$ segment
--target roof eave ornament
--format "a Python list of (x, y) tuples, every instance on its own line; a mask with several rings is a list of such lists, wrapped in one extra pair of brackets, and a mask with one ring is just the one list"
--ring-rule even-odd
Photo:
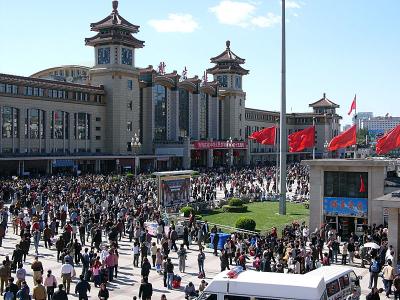
[(112, 4), (113, 12), (118, 12), (117, 8), (118, 10), (118, 0), (114, 0), (113, 2), (112, 0)]
[(230, 42), (228, 39), (226, 42), (226, 46), (227, 50), (230, 50)]

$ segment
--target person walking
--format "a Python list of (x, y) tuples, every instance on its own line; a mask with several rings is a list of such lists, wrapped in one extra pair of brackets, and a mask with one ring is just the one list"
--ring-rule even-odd
[(203, 278), (205, 277), (204, 264), (205, 259), (205, 255), (203, 251), (202, 247), (200, 247), (197, 260), (198, 260), (199, 276), (199, 278)]
[(39, 279), (35, 282), (38, 284), (34, 287), (32, 297), (35, 300), (46, 300), (47, 296), (46, 288), (42, 285), (42, 281), (43, 280)]
[(75, 294), (79, 294), (78, 295), (79, 300), (88, 300), (88, 296), (87, 293), (90, 292), (91, 288), (91, 287), (88, 281), (86, 281), (83, 275), (80, 275), (80, 279), (75, 288)]
[(100, 287), (100, 289), (98, 293), (98, 299), (101, 300), (108, 300), (109, 298), (109, 292), (107, 288), (105, 283), (102, 283)]
[(348, 246), (347, 242), (345, 242), (342, 249), (342, 260), (341, 264), (344, 265), (348, 264), (347, 263), (348, 247)]
[(400, 274), (397, 274), (394, 279), (393, 281), (393, 285), (395, 289), (394, 290), (394, 298), (395, 300), (400, 299)]
[(151, 267), (151, 265), (147, 257), (145, 257), (142, 264), (141, 270), (141, 274), (142, 278), (148, 277), (150, 273)]
[(148, 278), (146, 277), (145, 276), (142, 280), (142, 282), (139, 289), (139, 298), (141, 298), (143, 300), (151, 300), (152, 294), (153, 293), (152, 284), (148, 282)]
[(186, 263), (187, 255), (186, 251), (184, 247), (186, 245), (182, 244), (181, 243), (180, 248), (177, 253), (179, 261), (179, 271), (183, 273), (185, 272)]
[(52, 295), (52, 300), (68, 300), (68, 296), (65, 290), (64, 291), (64, 286), (63, 284), (59, 284), (58, 286), (58, 290), (54, 292), (53, 297)]
[(228, 255), (224, 249), (221, 250), (220, 258), (220, 262), (221, 272), (226, 270), (226, 269), (230, 270), (229, 265), (229, 259)]
[(392, 261), (390, 260), (388, 260), (387, 264), (383, 269), (382, 271), (383, 275), (383, 281), (385, 289), (386, 295), (386, 297), (390, 297), (389, 296), (392, 292), (391, 290), (394, 278), (394, 269), (392, 266)]
[(61, 276), (63, 281), (63, 285), (66, 289), (67, 294), (71, 293), (70, 292), (70, 286), (72, 278), (75, 274), (75, 271), (73, 266), (69, 263), (66, 263), (62, 265), (61, 270)]
[(41, 262), (39, 260), (38, 256), (35, 256), (34, 262), (31, 264), (31, 268), (33, 271), (33, 276), (34, 284), (36, 285), (38, 279), (42, 279), (43, 270), (43, 266)]
[(174, 271), (173, 273), (174, 267), (171, 261), (171, 258), (167, 258), (166, 268), (167, 274), (167, 287), (170, 291), (172, 288), (172, 283), (174, 275)]
[(376, 290), (377, 286), (377, 282), (380, 270), (381, 270), (380, 265), (376, 257), (373, 257), (371, 261), (369, 269), (370, 275), (369, 287), (370, 289), (375, 288)]
[(46, 287), (47, 297), (48, 295), (48, 300), (52, 300), (51, 299), (54, 293), (55, 287), (57, 287), (57, 281), (54, 275), (52, 275), (52, 271), (48, 269), (47, 274), (47, 275), (44, 281), (44, 286)]

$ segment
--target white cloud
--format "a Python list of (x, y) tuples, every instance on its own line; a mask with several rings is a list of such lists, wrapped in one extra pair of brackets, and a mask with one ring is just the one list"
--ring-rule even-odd
[(289, 8), (290, 10), (290, 8), (294, 9), (298, 9), (302, 7), (301, 6), (298, 2), (291, 0), (286, 0), (286, 3), (285, 4), (287, 9)]
[(219, 22), (223, 24), (240, 26), (242, 27), (246, 27), (250, 24), (250, 20), (252, 16), (256, 9), (255, 5), (245, 2), (241, 2), (226, 0), (222, 1), (216, 6), (210, 8), (210, 11), (215, 14)]
[(280, 23), (281, 19), (281, 17), (272, 13), (269, 13), (265, 16), (260, 16), (254, 17), (251, 21), (251, 23), (255, 26), (261, 27), (263, 28), (267, 27), (271, 27), (275, 25), (276, 24)]
[(271, 27), (280, 22), (280, 17), (272, 13), (269, 13), (265, 15), (257, 15), (256, 12), (260, 3), (254, 2), (245, 2), (226, 0), (222, 0), (219, 4), (215, 6), (210, 8), (210, 12), (214, 13), (220, 23), (223, 24), (244, 27), (260, 27), (262, 28)]
[(199, 24), (195, 21), (192, 15), (188, 14), (169, 14), (167, 19), (155, 20), (154, 19), (149, 21), (149, 25), (153, 27), (156, 31), (161, 32), (174, 32), (189, 33), (194, 31), (199, 28)]

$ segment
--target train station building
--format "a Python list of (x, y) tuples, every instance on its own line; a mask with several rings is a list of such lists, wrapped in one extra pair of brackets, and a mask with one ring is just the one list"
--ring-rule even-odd
[[(123, 18), (119, 12), (118, 1), (112, 1), (112, 12), (102, 20), (89, 24), (94, 36), (85, 39), (85, 46), (93, 47), (94, 63), (92, 67), (73, 65), (56, 67), (40, 71), (28, 77), (0, 73), (0, 175), (18, 175), (38, 173), (78, 172), (121, 172), (125, 170), (174, 170), (182, 168), (256, 164), (276, 161), (277, 147), (256, 144), (246, 138), (253, 132), (277, 124), (279, 112), (246, 108), (246, 94), (244, 88), (244, 79), (250, 73), (245, 67), (245, 60), (233, 52), (231, 43), (227, 41), (221, 53), (211, 58), (206, 75), (187, 77), (187, 70), (167, 72), (163, 61), (156, 66), (140, 67), (136, 65), (136, 54), (143, 50), (145, 42), (137, 38), (140, 27)], [(340, 117), (336, 112), (338, 105), (324, 96), (310, 104), (310, 112), (287, 114), (288, 134), (316, 124), (316, 157), (323, 157), (327, 154), (325, 147), (328, 141), (340, 131)], [(288, 160), (293, 161), (311, 157), (312, 149), (289, 155)]]

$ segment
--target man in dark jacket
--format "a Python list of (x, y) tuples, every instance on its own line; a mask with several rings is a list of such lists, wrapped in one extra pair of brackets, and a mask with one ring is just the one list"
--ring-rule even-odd
[(78, 294), (79, 298), (79, 300), (88, 300), (88, 296), (87, 293), (90, 292), (91, 287), (89, 283), (85, 280), (83, 275), (80, 275), (80, 280), (76, 285), (75, 290), (75, 294)]
[(152, 288), (152, 284), (150, 283), (148, 283), (148, 278), (146, 277), (145, 276), (142, 280), (142, 282), (139, 289), (139, 298), (141, 298), (143, 300), (150, 300), (152, 296), (153, 291)]
[(214, 233), (213, 239), (212, 244), (213, 242), (214, 254), (215, 256), (219, 255), (217, 253), (219, 240), (219, 236), (218, 233)]
[(151, 265), (147, 257), (145, 257), (143, 261), (143, 263), (141, 269), (141, 274), (143, 278), (145, 278), (149, 276), (151, 268)]
[(64, 287), (63, 284), (59, 284), (58, 286), (58, 290), (54, 292), (53, 297), (52, 295), (52, 300), (68, 300), (68, 296), (64, 289), (62, 288)]
[(221, 272), (226, 270), (226, 269), (230, 270), (229, 265), (229, 257), (225, 250), (223, 249), (222, 248), (220, 256), (220, 260)]

